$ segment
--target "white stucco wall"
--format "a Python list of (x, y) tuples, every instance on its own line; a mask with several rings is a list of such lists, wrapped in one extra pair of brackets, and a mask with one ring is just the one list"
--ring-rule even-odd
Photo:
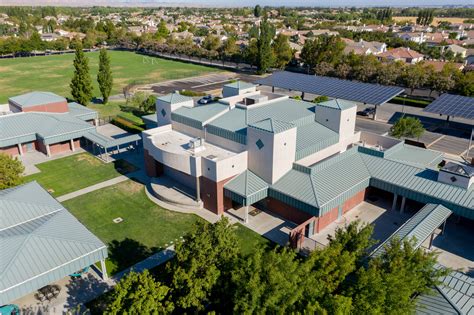
[(339, 133), (340, 138), (345, 138), (352, 137), (354, 133), (355, 128), (356, 116), (357, 107), (355, 106), (348, 109), (342, 110), (330, 108), (322, 106), (316, 106), (316, 110), (315, 117), (317, 122), (321, 124), (338, 133)]
[[(288, 171), (292, 168), (292, 163), (294, 162), (296, 147), (296, 128), (295, 128), (276, 134), (271, 133), (253, 128), (247, 128), (248, 158), (248, 168), (253, 172), (269, 183), (273, 184)], [(259, 139), (263, 142), (264, 145), (260, 150), (256, 144)]]
[(222, 94), (224, 98), (233, 96), (237, 95), (241, 95), (247, 93), (256, 91), (256, 87), (255, 86), (244, 89), (239, 89), (226, 86), (224, 86), (223, 89)]
[(243, 172), (247, 169), (247, 152), (245, 151), (228, 158), (216, 161), (211, 160), (204, 157), (201, 160), (202, 172), (202, 176), (203, 176), (213, 181), (218, 182), (237, 175)]
[[(193, 100), (191, 100), (183, 102), (171, 104), (168, 102), (163, 101), (159, 99), (157, 99), (156, 104), (157, 122), (158, 126), (162, 126), (171, 123), (171, 113), (177, 109), (184, 106), (191, 107), (194, 105)], [(166, 112), (164, 116), (163, 116), (161, 112), (163, 108)]]

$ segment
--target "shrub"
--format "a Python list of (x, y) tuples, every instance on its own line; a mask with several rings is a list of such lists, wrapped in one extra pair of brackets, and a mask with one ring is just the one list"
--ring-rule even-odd
[(139, 133), (143, 131), (145, 129), (141, 127), (136, 125), (125, 119), (120, 117), (117, 117), (112, 120), (112, 124), (116, 125), (116, 126), (125, 130), (131, 133)]
[(198, 92), (187, 90), (183, 90), (178, 93), (185, 96), (194, 97), (204, 96), (207, 94), (202, 92)]

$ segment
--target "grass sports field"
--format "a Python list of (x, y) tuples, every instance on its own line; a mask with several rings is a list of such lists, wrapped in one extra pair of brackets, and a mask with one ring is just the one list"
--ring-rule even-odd
[[(70, 97), (69, 83), (73, 73), (73, 64), (74, 54), (63, 54), (65, 55), (44, 56), (23, 58), (5, 59), (0, 59), (0, 103), (6, 103), (9, 97), (32, 91), (50, 91), (66, 97)], [(133, 82), (150, 83), (201, 75), (219, 70), (213, 68), (152, 57), (146, 57), (132, 52), (118, 51), (109, 51), (114, 81), (112, 95), (122, 93), (123, 87)], [(89, 59), (89, 63), (94, 89), (93, 95), (97, 98), (100, 94), (96, 80), (99, 56), (98, 51), (85, 54)]]

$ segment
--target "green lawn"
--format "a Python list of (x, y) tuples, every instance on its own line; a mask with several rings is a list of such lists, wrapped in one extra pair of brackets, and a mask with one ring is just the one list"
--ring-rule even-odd
[(74, 155), (46, 162), (36, 165), (42, 172), (34, 174), (25, 177), (25, 181), (37, 180), (43, 187), (51, 192), (53, 196), (60, 196), (121, 175), (138, 169), (136, 167), (122, 160), (111, 163), (104, 163), (87, 152)]
[[(107, 262), (108, 272), (112, 274), (124, 269), (160, 250), (173, 242), (177, 242), (185, 233), (190, 231), (194, 222), (202, 219), (195, 215), (178, 213), (163, 209), (148, 199), (144, 191), (144, 185), (130, 180), (116, 185), (101, 189), (67, 201), (62, 204), (68, 209), (92, 232), (108, 245), (109, 251), (109, 258)], [(120, 216), (124, 221), (117, 224), (111, 220)]]
[[(179, 242), (181, 236), (193, 229), (193, 224), (202, 219), (196, 215), (179, 213), (161, 208), (147, 198), (142, 184), (131, 180), (122, 183), (95, 191), (64, 202), (63, 205), (73, 214), (92, 232), (108, 245), (109, 251), (109, 258), (106, 263), (109, 273), (113, 274), (128, 267), (173, 243)], [(271, 242), (256, 233), (239, 224), (236, 231), (244, 254), (248, 254), (260, 244), (265, 246)], [(120, 223), (113, 223), (113, 218), (121, 217), (124, 221)]]
[[(69, 83), (72, 76), (74, 54), (52, 56), (6, 59), (0, 60), (0, 103), (5, 103), (9, 97), (35, 90), (42, 91), (50, 91), (66, 97), (70, 97)], [(213, 68), (152, 57), (144, 57), (133, 52), (117, 51), (109, 51), (114, 79), (113, 94), (121, 93), (124, 86), (134, 82), (149, 83), (200, 75), (220, 70)], [(98, 68), (98, 51), (85, 54), (89, 57), (89, 62), (94, 88), (94, 97), (100, 95), (96, 80)], [(150, 59), (155, 60), (152, 65)]]

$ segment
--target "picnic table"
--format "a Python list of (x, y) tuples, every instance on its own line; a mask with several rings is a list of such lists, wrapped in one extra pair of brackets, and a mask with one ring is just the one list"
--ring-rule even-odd
[(61, 289), (58, 285), (47, 285), (47, 286), (40, 288), (35, 295), (36, 299), (37, 299), (41, 302), (46, 301), (44, 300), (50, 301), (58, 297), (59, 293), (60, 293)]

